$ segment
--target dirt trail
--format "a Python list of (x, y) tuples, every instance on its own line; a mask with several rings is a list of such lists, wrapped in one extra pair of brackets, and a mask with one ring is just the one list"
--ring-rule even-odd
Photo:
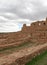
[(47, 43), (44, 43), (46, 44), (34, 46), (22, 49), (18, 51), (8, 55), (1, 57), (0, 58), (0, 65), (4, 65), (13, 63), (14, 62), (19, 58), (23, 57), (23, 56), (31, 54), (43, 48), (47, 47)]

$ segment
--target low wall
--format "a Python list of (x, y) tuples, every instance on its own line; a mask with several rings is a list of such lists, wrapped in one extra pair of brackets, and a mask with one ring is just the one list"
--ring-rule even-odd
[[(47, 46), (43, 48), (42, 48), (37, 51), (36, 51), (33, 53), (25, 56), (21, 58), (17, 59), (15, 64), (18, 65), (24, 65), (32, 59), (36, 57), (38, 55), (39, 55), (47, 50)], [(13, 65), (13, 64), (12, 63), (12, 65)]]
[(47, 50), (47, 43), (42, 45), (37, 45), (37, 46), (30, 48), (32, 47), (27, 48), (25, 52), (25, 50), (24, 48), (21, 52), (21, 50), (12, 54), (9, 55), (4, 57), (0, 57), (0, 65), (24, 65), (32, 59), (36, 57), (38, 55), (39, 55)]

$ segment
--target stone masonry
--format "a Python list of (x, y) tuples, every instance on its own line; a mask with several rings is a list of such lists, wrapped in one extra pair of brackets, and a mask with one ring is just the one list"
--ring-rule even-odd
[(46, 43), (47, 41), (47, 17), (45, 21), (37, 21), (33, 23), (29, 26), (26, 26), (26, 24), (24, 24), (21, 31), (10, 33), (0, 33), (0, 48), (2, 48), (5, 47), (3, 48), (11, 46), (16, 46), (21, 44), (27, 41), (35, 42), (40, 43)]
[(39, 42), (43, 43), (47, 42), (47, 17), (45, 21), (38, 21), (31, 24), (31, 26), (26, 26), (26, 24), (23, 25), (22, 32), (23, 32), (31, 36), (31, 40), (34, 41), (38, 42), (39, 44)]

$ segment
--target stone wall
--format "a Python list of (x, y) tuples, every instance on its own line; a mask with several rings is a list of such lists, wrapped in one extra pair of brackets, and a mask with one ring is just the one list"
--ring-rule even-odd
[(12, 45), (16, 46), (21, 44), (25, 41), (26, 42), (28, 40), (33, 41), (31, 42), (43, 43), (47, 42), (47, 17), (45, 21), (37, 21), (31, 24), (31, 26), (26, 26), (26, 24), (23, 25), (22, 30), (18, 32), (8, 33), (0, 33), (0, 47), (1, 47), (5, 46), (3, 47), (7, 46), (5, 47), (10, 46), (14, 46)]
[[(37, 47), (32, 47), (35, 49), (30, 48), (26, 49), (26, 53), (24, 52), (25, 50), (25, 48), (23, 52), (22, 50), (22, 54), (19, 50), (19, 53), (18, 51), (16, 55), (16, 52), (12, 54), (5, 56), (0, 58), (0, 65), (24, 65), (32, 59), (36, 57), (37, 55), (41, 55), (40, 54), (45, 52), (46, 50), (47, 52), (47, 43), (40, 45), (35, 46)], [(19, 55), (20, 52), (21, 55)], [(17, 55), (18, 53), (18, 57)], [(2, 59), (2, 60), (1, 61), (1, 59)]]
[[(18, 65), (24, 65), (32, 59), (41, 54), (42, 53), (43, 53), (47, 50), (47, 46), (45, 47), (44, 47), (40, 49), (39, 50), (34, 52), (34, 53), (24, 56), (23, 57), (16, 60), (15, 64)], [(13, 65), (13, 64), (12, 63), (12, 65)]]
[(36, 40), (36, 42), (41, 43), (39, 42), (43, 43), (47, 42), (47, 17), (45, 21), (38, 21), (31, 24), (31, 26), (26, 26), (24, 23), (22, 30), (23, 32), (30, 35), (31, 36), (31, 40)]

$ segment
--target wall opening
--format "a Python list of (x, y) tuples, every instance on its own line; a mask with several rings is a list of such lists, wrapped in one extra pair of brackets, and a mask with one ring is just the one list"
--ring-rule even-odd
[(42, 24), (46, 25), (45, 22)]

